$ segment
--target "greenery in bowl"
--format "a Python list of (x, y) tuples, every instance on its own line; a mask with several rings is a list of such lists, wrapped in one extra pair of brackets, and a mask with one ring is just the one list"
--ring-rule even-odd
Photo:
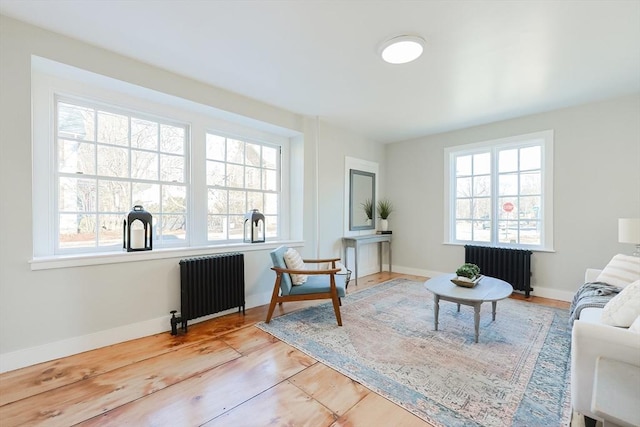
[(371, 199), (366, 199), (365, 202), (361, 203), (362, 208), (364, 209), (365, 213), (367, 216), (367, 218), (371, 220), (373, 217), (373, 204)]
[(381, 219), (387, 219), (389, 216), (393, 211), (393, 206), (390, 200), (386, 199), (380, 199), (377, 204), (377, 208), (378, 214)]
[(465, 277), (470, 279), (474, 279), (476, 277), (480, 275), (480, 268), (475, 264), (470, 263), (466, 263), (459, 267), (456, 271), (456, 275), (460, 277)]

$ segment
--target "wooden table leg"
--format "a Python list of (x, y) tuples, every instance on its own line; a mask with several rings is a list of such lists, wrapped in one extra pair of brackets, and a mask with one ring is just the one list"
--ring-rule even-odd
[(439, 330), (438, 329), (439, 305), (439, 299), (440, 299), (439, 295), (435, 294), (434, 295), (434, 321), (435, 331)]
[(478, 343), (479, 334), (479, 330), (480, 312), (481, 303), (478, 303), (474, 304), (474, 316), (475, 336), (475, 342)]

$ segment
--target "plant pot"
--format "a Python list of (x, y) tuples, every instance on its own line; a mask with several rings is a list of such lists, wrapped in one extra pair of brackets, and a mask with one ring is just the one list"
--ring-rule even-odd
[(387, 231), (388, 229), (388, 220), (386, 219), (381, 219), (380, 222), (380, 227), (381, 231)]

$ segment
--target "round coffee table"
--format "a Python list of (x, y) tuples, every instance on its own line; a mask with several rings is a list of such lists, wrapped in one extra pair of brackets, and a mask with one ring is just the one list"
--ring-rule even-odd
[(427, 280), (424, 284), (425, 288), (434, 294), (434, 318), (435, 330), (438, 331), (439, 303), (440, 299), (458, 304), (458, 311), (460, 311), (460, 305), (474, 306), (475, 341), (477, 344), (479, 335), (480, 307), (483, 302), (492, 302), (492, 320), (495, 321), (497, 301), (509, 297), (513, 291), (512, 285), (504, 281), (493, 277), (483, 276), (477, 284), (472, 288), (461, 287), (451, 282), (451, 279), (455, 278), (456, 274), (446, 274)]

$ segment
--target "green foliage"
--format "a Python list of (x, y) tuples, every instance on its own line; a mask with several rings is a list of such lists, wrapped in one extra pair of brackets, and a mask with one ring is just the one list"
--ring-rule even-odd
[(361, 205), (363, 208), (366, 214), (368, 219), (372, 219), (373, 217), (373, 204), (371, 199), (366, 199), (365, 202), (361, 203)]
[(470, 279), (473, 279), (480, 274), (480, 269), (477, 265), (470, 263), (465, 263), (455, 271), (458, 276), (466, 277)]
[(377, 208), (378, 214), (381, 219), (387, 219), (389, 215), (393, 212), (393, 206), (390, 200), (386, 199), (380, 199), (377, 204)]

